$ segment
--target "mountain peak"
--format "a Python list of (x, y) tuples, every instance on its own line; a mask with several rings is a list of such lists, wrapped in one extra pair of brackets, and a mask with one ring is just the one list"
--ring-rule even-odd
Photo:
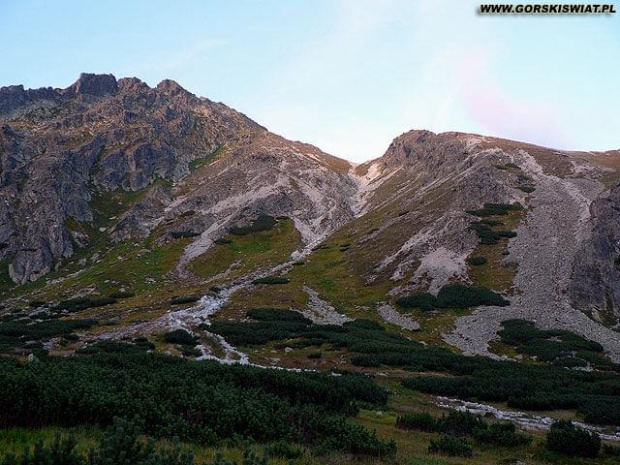
[(175, 81), (170, 79), (164, 79), (156, 86), (157, 90), (163, 92), (172, 94), (183, 93), (190, 93)]
[(118, 91), (118, 84), (116, 78), (111, 74), (101, 74), (81, 73), (77, 81), (67, 89), (69, 93), (80, 94), (84, 94), (98, 96), (102, 96), (114, 94)]

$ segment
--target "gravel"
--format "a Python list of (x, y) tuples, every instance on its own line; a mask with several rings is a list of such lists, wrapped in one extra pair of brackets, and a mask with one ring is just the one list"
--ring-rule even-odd
[(520, 293), (510, 298), (512, 304), (508, 307), (480, 307), (471, 314), (457, 319), (453, 333), (443, 335), (445, 341), (459, 348), (466, 354), (479, 354), (494, 357), (488, 350), (488, 342), (495, 338), (503, 319), (520, 318), (532, 321), (544, 329), (556, 328), (569, 330), (601, 344), (614, 362), (620, 362), (620, 334), (601, 325), (570, 305), (568, 291), (575, 254), (590, 234), (589, 207), (592, 200), (604, 190), (604, 186), (596, 181), (581, 179), (563, 179), (543, 173), (533, 157), (521, 152), (521, 165), (535, 181), (536, 190), (532, 196), (531, 207), (524, 222), (517, 230), (518, 236), (509, 243), (510, 260), (519, 264), (514, 283)]
[(409, 316), (401, 314), (397, 311), (390, 305), (386, 303), (382, 303), (377, 309), (380, 316), (387, 322), (398, 326), (404, 329), (415, 331), (420, 329), (420, 326), (418, 322)]

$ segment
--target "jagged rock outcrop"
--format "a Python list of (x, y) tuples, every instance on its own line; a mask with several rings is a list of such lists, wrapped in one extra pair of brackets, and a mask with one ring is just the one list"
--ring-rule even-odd
[(598, 321), (609, 326), (618, 326), (620, 312), (620, 184), (615, 184), (610, 190), (593, 201), (590, 207), (592, 230), (591, 236), (578, 253), (573, 270), (571, 285), (571, 297), (576, 307), (590, 314)]
[[(112, 75), (82, 74), (76, 83), (65, 89), (24, 90), (22, 85), (0, 88), (0, 260), (8, 264), (11, 277), (17, 284), (35, 280), (63, 263), (80, 246), (88, 243), (88, 236), (67, 226), (72, 222), (93, 224), (97, 216), (121, 215), (106, 232), (113, 241), (147, 237), (154, 227), (176, 215), (177, 209), (166, 209), (168, 204), (176, 204), (183, 211), (192, 208), (199, 212), (191, 221), (192, 230), (200, 234), (217, 222), (223, 226), (232, 217), (237, 220), (256, 212), (291, 214), (307, 232), (306, 236), (319, 233), (320, 221), (344, 222), (352, 215), (348, 202), (346, 172), (350, 165), (303, 144), (295, 144), (270, 134), (261, 126), (225, 105), (195, 96), (173, 81), (165, 80), (154, 89), (135, 78), (115, 79)], [(111, 192), (128, 193), (144, 191), (127, 212), (100, 211), (92, 208), (92, 200)], [(199, 165), (224, 146), (227, 152), (212, 168), (208, 163), (196, 172), (189, 190), (173, 185), (189, 175), (194, 161)], [(297, 173), (301, 182), (287, 181), (288, 171)], [(217, 212), (207, 211), (218, 203)], [(208, 235), (218, 234), (215, 227)]]

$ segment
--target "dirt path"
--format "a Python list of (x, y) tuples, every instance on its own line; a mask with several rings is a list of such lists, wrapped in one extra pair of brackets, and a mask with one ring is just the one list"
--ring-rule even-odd
[(522, 154), (522, 158), (516, 160), (535, 181), (536, 189), (532, 196), (531, 208), (524, 222), (517, 230), (518, 236), (509, 244), (510, 260), (518, 262), (518, 269), (514, 284), (523, 293), (512, 297), (510, 307), (481, 307), (470, 315), (459, 318), (452, 333), (443, 336), (445, 341), (460, 348), (467, 354), (479, 354), (494, 356), (488, 350), (488, 342), (496, 337), (501, 321), (513, 318), (523, 318), (534, 322), (543, 329), (559, 328), (569, 330), (600, 343), (613, 361), (620, 362), (620, 335), (590, 319), (580, 311), (571, 307), (567, 294), (575, 254), (590, 233), (589, 206), (592, 200), (604, 190), (600, 183), (583, 179), (562, 179), (542, 173), (540, 167), (530, 155)]

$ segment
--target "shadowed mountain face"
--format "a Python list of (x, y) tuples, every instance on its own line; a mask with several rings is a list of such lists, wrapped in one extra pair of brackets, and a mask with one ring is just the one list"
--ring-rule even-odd
[[(470, 134), (411, 131), (396, 138), (382, 157), (355, 167), (310, 145), (286, 140), (226, 106), (191, 94), (172, 81), (163, 81), (154, 89), (134, 77), (117, 80), (112, 76), (84, 74), (68, 89), (24, 90), (21, 85), (0, 88), (0, 267), (0, 292), (13, 299), (31, 299), (41, 295), (54, 299), (102, 293), (114, 284), (126, 288), (145, 286), (144, 279), (177, 293), (187, 286), (232, 286), (236, 279), (275, 269), (290, 277), (289, 291), (264, 295), (250, 288), (231, 296), (230, 308), (245, 308), (245, 301), (277, 307), (311, 306), (329, 323), (329, 316), (377, 314), (394, 324), (404, 324), (392, 306), (398, 297), (416, 292), (436, 294), (453, 283), (486, 287), (510, 298), (510, 307), (479, 306), (475, 311), (444, 321), (432, 336), (470, 353), (491, 354), (487, 343), (495, 337), (503, 319), (520, 318), (536, 321), (541, 327), (569, 329), (601, 343), (614, 359), (620, 359), (620, 344), (611, 328), (618, 326), (620, 295), (618, 276), (620, 195), (617, 183), (620, 152), (590, 153), (556, 151), (527, 144)], [(217, 246), (231, 241), (229, 232), (267, 216), (279, 219), (278, 235), (236, 240), (227, 250)], [(105, 273), (118, 264), (136, 272), (121, 283)], [(165, 256), (145, 270), (136, 265), (151, 253)], [(407, 320), (403, 328), (414, 329), (418, 323)], [(301, 256), (305, 262), (292, 265)]]

